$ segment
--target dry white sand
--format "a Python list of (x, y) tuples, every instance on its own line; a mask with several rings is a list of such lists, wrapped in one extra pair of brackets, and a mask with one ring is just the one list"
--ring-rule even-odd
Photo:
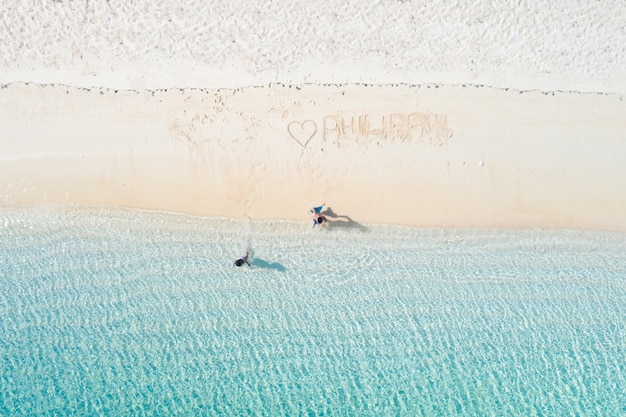
[(508, 2), (478, 1), (282, 2), (152, 1), (5, 1), (0, 12), (0, 161), (0, 203), (105, 204), (234, 217), (306, 219), (310, 205), (326, 201), (336, 214), (361, 222), (382, 222), (429, 226), (567, 227), (626, 230), (626, 104), (626, 3), (622, 1), (578, 2)]

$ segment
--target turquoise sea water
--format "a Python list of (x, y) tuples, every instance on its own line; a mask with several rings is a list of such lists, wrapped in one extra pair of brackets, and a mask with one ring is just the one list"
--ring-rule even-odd
[[(211, 219), (165, 213), (110, 209), (1, 207), (0, 218), (0, 415), (167, 415), (512, 416), (626, 416), (626, 234), (569, 230), (454, 230), (334, 223), (322, 230), (311, 230), (305, 211), (302, 222)], [(252, 250), (251, 268), (231, 265), (249, 244)]]

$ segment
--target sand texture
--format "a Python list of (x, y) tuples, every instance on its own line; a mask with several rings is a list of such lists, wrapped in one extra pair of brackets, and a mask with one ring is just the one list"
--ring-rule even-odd
[(84, 86), (105, 86), (136, 89), (176, 87), (231, 88), (280, 82), (288, 84), (311, 83), (395, 83), (418, 84), (435, 83), (458, 84), (468, 83), (525, 89), (626, 92), (626, 2), (622, 1), (445, 1), (384, 0), (380, 1), (278, 1), (254, 2), (243, 0), (224, 1), (124, 0), (4, 0), (1, 7), (0, 83), (19, 81), (53, 82)]
[(0, 83), (0, 203), (104, 204), (230, 217), (307, 219), (309, 206), (325, 201), (339, 221), (392, 223), (422, 226), (575, 227), (626, 231), (626, 104), (626, 3), (621, 1), (587, 2), (457, 2), (433, 1), (329, 2), (105, 1), (6, 1), (1, 8)]

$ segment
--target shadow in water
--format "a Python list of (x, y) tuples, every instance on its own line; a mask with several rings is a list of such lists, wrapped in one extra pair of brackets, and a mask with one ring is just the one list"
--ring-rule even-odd
[(277, 262), (271, 262), (271, 263), (262, 259), (256, 258), (254, 258), (251, 262), (252, 266), (261, 268), (266, 269), (271, 269), (276, 270), (280, 272), (285, 272), (286, 268), (281, 264)]
[(328, 223), (328, 227), (333, 228), (337, 227), (346, 228), (350, 228), (357, 229), (362, 232), (366, 232), (368, 229), (364, 226), (357, 222), (353, 220), (347, 215), (340, 215), (334, 212), (331, 207), (327, 207), (322, 213), (327, 219)]

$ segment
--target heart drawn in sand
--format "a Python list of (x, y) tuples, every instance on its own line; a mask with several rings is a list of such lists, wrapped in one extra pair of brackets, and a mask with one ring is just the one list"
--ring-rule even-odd
[(293, 121), (288, 124), (287, 129), (290, 136), (304, 149), (314, 136), (317, 132), (317, 127), (316, 123), (312, 120), (306, 120), (302, 122)]

